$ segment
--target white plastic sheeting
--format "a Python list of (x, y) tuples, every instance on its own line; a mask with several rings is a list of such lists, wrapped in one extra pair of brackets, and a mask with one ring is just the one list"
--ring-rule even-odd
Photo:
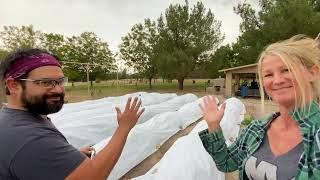
[(114, 97), (110, 97), (94, 100), (83, 101), (83, 102), (65, 104), (62, 109), (62, 110), (57, 113), (53, 114), (49, 116), (53, 121), (56, 126), (63, 125), (67, 123), (71, 123), (80, 119), (87, 118), (93, 115), (101, 115), (109, 113), (114, 113), (116, 105), (120, 107), (125, 106), (126, 102), (129, 97), (140, 97), (143, 102), (142, 106), (146, 106), (154, 104), (158, 104), (168, 100), (177, 96), (176, 94), (172, 93), (165, 94), (155, 93), (138, 92), (136, 93), (129, 94), (122, 96)]
[[(188, 116), (185, 116), (183, 115), (180, 117), (179, 118), (181, 125), (182, 130), (194, 122), (194, 119), (189, 117), (199, 117), (198, 119), (203, 116), (202, 115), (201, 111), (199, 107), (199, 104), (202, 103), (203, 99), (204, 98), (199, 98), (198, 100), (192, 103), (189, 103), (180, 108), (179, 111), (180, 114), (188, 114)], [(218, 105), (219, 101), (216, 97), (216, 99), (215, 99)]]
[(174, 180), (178, 179), (189, 180), (224, 180), (224, 173), (219, 172), (216, 167), (211, 157), (202, 146), (202, 143), (197, 133), (207, 127), (205, 121), (201, 121), (194, 129), (189, 135), (179, 138), (174, 144), (166, 153), (162, 158), (158, 164), (157, 164), (149, 171), (144, 175), (133, 179), (137, 180)]
[(237, 139), (240, 129), (240, 125), (244, 119), (244, 116), (246, 112), (245, 107), (245, 106), (239, 99), (235, 98), (230, 98), (226, 100), (226, 106), (223, 119), (221, 120), (220, 125), (223, 131), (223, 134), (226, 140), (226, 144), (229, 145)]
[[(57, 127), (66, 137), (70, 144), (78, 148), (83, 146), (92, 145), (97, 143), (109, 136), (113, 134), (117, 126), (118, 126), (116, 118), (116, 112), (114, 109), (115, 106), (119, 106), (123, 110), (125, 106), (128, 96), (123, 96), (116, 99), (116, 98), (111, 99), (111, 101), (104, 101), (100, 100), (99, 102), (93, 103), (90, 102), (89, 105), (84, 104), (85, 107), (90, 109), (86, 110), (81, 105), (79, 108), (83, 110), (79, 112), (74, 112), (67, 109), (66, 108), (65, 112), (69, 112), (70, 115), (63, 115), (63, 120), (59, 121), (61, 123), (55, 123)], [(138, 123), (144, 122), (156, 115), (162, 112), (175, 111), (185, 104), (193, 101), (198, 98), (192, 94), (187, 94), (180, 96), (174, 96), (170, 94), (145, 93), (140, 96), (145, 106), (145, 111), (140, 118)], [(168, 97), (174, 97), (172, 98), (168, 100)], [(134, 95), (129, 95), (134, 97), (135, 93)], [(151, 104), (153, 103), (159, 103), (157, 104)], [(109, 110), (113, 109), (112, 112)], [(102, 111), (106, 111), (105, 113)]]
[[(162, 159), (149, 171), (144, 175), (133, 179), (136, 180), (177, 180), (175, 179), (192, 180), (198, 179), (205, 180), (224, 180), (225, 178), (224, 174), (217, 169), (215, 164), (210, 155), (206, 152), (197, 133), (207, 128), (207, 123), (203, 120), (195, 127), (189, 135), (182, 137), (175, 142), (173, 146), (169, 149)], [(226, 105), (225, 114), (222, 120), (221, 125), (227, 144), (231, 144), (231, 141), (235, 140), (239, 132), (240, 124), (244, 118), (245, 108), (241, 101), (235, 98), (231, 98), (226, 101)]]
[(197, 100), (197, 96), (193, 94), (188, 93), (180, 96), (178, 96), (168, 100), (161, 103), (148, 106), (145, 107), (145, 111), (141, 116), (138, 123), (141, 123), (146, 122), (146, 121), (151, 119), (154, 115), (159, 114), (165, 112), (171, 112), (179, 110), (180, 108), (186, 104), (194, 101)]
[[(201, 100), (198, 99), (181, 107), (178, 111), (174, 112), (167, 112), (159, 114), (144, 123), (138, 125), (133, 128), (128, 137), (126, 144), (119, 160), (110, 175), (108, 179), (111, 180), (118, 179), (121, 177), (131, 169), (157, 150), (157, 148), (182, 128), (196, 121), (201, 118), (201, 114), (200, 109), (198, 105)], [(94, 146), (98, 153), (107, 143), (108, 143), (111, 137), (105, 140)]]

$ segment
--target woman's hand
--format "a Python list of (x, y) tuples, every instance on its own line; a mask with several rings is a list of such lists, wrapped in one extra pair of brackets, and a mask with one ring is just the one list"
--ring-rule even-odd
[(220, 125), (221, 120), (224, 114), (225, 106), (226, 105), (224, 102), (219, 110), (217, 105), (216, 98), (213, 96), (206, 96), (203, 98), (203, 102), (200, 104), (199, 105), (202, 112), (203, 117), (207, 123), (208, 125), (208, 131), (211, 132), (215, 131), (221, 128)]

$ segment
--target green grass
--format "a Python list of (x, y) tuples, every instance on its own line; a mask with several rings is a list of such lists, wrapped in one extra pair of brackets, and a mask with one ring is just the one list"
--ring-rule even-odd
[(242, 124), (246, 126), (250, 124), (254, 119), (254, 117), (252, 115), (246, 114), (242, 123)]
[(76, 102), (89, 99), (96, 99), (109, 96), (118, 96), (130, 93), (142, 91), (149, 92), (172, 93), (182, 94), (187, 93), (193, 93), (199, 96), (201, 96), (206, 93), (205, 90), (207, 79), (196, 79), (194, 85), (191, 78), (184, 81), (184, 90), (182, 91), (178, 90), (178, 83), (175, 79), (171, 82), (173, 83), (165, 82), (161, 80), (152, 81), (152, 87), (150, 90), (148, 82), (137, 82), (133, 81), (129, 84), (130, 80), (124, 80), (117, 83), (115, 80), (105, 81), (98, 83), (93, 83), (93, 86), (88, 94), (88, 87), (86, 82), (75, 82), (73, 87), (70, 82), (66, 88), (66, 100), (69, 102)]

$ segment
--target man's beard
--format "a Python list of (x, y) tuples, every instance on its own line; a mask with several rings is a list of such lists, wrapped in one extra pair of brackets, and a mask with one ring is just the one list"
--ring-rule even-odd
[[(64, 103), (64, 98), (65, 94), (63, 93), (56, 93), (48, 95), (46, 94), (31, 97), (27, 97), (25, 89), (22, 94), (21, 100), (24, 105), (25, 108), (30, 112), (35, 114), (46, 115), (58, 112), (59, 111), (60, 111)], [(47, 99), (53, 97), (60, 97), (60, 99), (56, 101), (52, 101), (52, 103), (49, 103)]]

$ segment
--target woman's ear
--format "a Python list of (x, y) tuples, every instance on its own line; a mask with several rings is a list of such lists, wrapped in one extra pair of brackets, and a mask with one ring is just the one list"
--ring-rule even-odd
[(313, 65), (309, 70), (310, 78), (309, 79), (310, 81), (314, 81), (318, 79), (319, 77), (319, 66), (317, 65)]

